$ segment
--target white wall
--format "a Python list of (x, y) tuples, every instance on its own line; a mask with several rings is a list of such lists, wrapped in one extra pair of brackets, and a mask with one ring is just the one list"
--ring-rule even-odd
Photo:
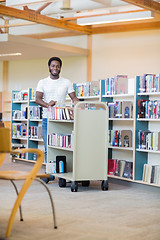
[(132, 78), (137, 75), (142, 75), (145, 73), (160, 73), (160, 30), (150, 30), (148, 31), (141, 31), (121, 33), (117, 33), (96, 35), (93, 36), (93, 49), (92, 76), (92, 80), (103, 79), (107, 77), (114, 77), (115, 74), (128, 74), (129, 78)]
[[(92, 80), (103, 79), (107, 77), (112, 77), (116, 74), (128, 74), (129, 78), (133, 78), (137, 75), (141, 75), (145, 73), (160, 73), (160, 30), (151, 30), (147, 31), (141, 31), (121, 33), (105, 34), (93, 35), (93, 42), (92, 65)], [(8, 67), (8, 90), (17, 89), (26, 89), (30, 87), (36, 87), (38, 81), (44, 77), (48, 76), (48, 67), (47, 65), (48, 59), (38, 59), (36, 60), (14, 61), (10, 61)], [(62, 73), (60, 74), (64, 77), (71, 79), (72, 82), (85, 82), (87, 69), (86, 62), (86, 57), (66, 57), (62, 58), (63, 62)], [(0, 90), (2, 87), (2, 80), (3, 66), (2, 62), (0, 62)], [(75, 43), (75, 36), (72, 40), (71, 36), (67, 41), (67, 44), (69, 44), (69, 39)], [(84, 48), (86, 38), (80, 38), (83, 43)], [(61, 42), (63, 42), (63, 38)]]
[[(8, 90), (16, 90), (27, 89), (32, 87), (34, 88), (36, 87), (39, 80), (48, 76), (49, 75), (48, 68), (48, 59), (38, 59), (36, 60), (12, 61), (9, 62), (8, 69)], [(61, 75), (62, 76), (69, 79), (73, 82), (79, 82), (86, 81), (86, 57), (71, 57), (67, 58), (62, 58), (63, 63)]]

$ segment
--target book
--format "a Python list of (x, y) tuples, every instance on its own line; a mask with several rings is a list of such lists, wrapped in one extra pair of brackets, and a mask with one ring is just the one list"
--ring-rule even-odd
[(120, 160), (116, 159), (115, 164), (115, 176), (120, 176)]
[(125, 178), (128, 178), (133, 179), (133, 162), (127, 161), (125, 161), (125, 164), (123, 174), (122, 176)]
[(99, 85), (99, 81), (91, 81), (90, 84), (90, 96), (98, 96), (99, 94), (100, 89)]
[(122, 101), (122, 118), (132, 118), (133, 112), (133, 105), (132, 101)]
[(132, 131), (130, 130), (121, 130), (121, 146), (124, 147), (132, 147)]
[(116, 94), (127, 94), (128, 92), (128, 76), (126, 75), (118, 75), (115, 77), (116, 81)]
[(70, 107), (68, 107), (68, 109), (70, 120), (74, 120), (74, 108)]
[(22, 125), (21, 128), (21, 137), (27, 137), (27, 125)]
[(147, 100), (140, 99), (139, 101), (138, 99), (138, 118), (145, 118), (146, 114), (146, 102)]
[(126, 161), (124, 160), (118, 160), (120, 161), (120, 165), (119, 176), (122, 177), (124, 172), (125, 165)]
[(111, 175), (115, 175), (116, 159), (108, 159), (108, 174)]

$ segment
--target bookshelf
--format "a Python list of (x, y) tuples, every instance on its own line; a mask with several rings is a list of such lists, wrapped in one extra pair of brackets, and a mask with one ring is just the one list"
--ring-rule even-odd
[[(129, 101), (129, 100), (133, 101), (133, 116), (129, 119), (121, 117), (115, 118), (116, 117), (109, 118), (109, 130), (120, 129), (132, 129), (132, 147), (112, 146), (108, 145), (108, 159), (115, 159), (119, 158), (124, 160), (128, 159), (128, 160), (133, 162), (133, 179), (125, 178), (122, 176), (112, 175), (108, 175), (109, 178), (114, 178), (138, 183), (152, 186), (156, 187), (160, 187), (160, 182), (156, 181), (154, 176), (156, 171), (157, 175), (159, 170), (154, 169), (160, 169), (159, 165), (160, 165), (159, 157), (160, 149), (160, 134), (158, 132), (160, 121), (160, 79), (158, 75), (147, 74), (143, 76), (138, 76), (133, 80), (134, 84), (134, 90), (133, 94), (129, 89), (129, 84), (128, 86), (128, 94), (126, 93), (122, 94), (106, 93), (106, 81), (101, 79), (101, 101), (109, 105), (110, 102), (118, 101)], [(142, 87), (145, 82), (147, 91)], [(154, 79), (156, 79), (156, 83), (155, 84)], [(143, 106), (142, 108), (139, 106)]]
[[(108, 122), (107, 106), (103, 103), (99, 103), (93, 102), (89, 103), (83, 102), (78, 102), (74, 108), (74, 120), (56, 120), (48, 119), (48, 136), (59, 134), (72, 135), (72, 143), (70, 147), (54, 146), (48, 144), (47, 149), (48, 147), (47, 162), (55, 162), (57, 156), (66, 156), (66, 173), (55, 173), (53, 174), (59, 178), (59, 187), (66, 187), (66, 181), (72, 181), (71, 186), (71, 191), (78, 191), (78, 182), (82, 182), (82, 186), (89, 186), (90, 180), (101, 180), (102, 184), (101, 186), (102, 190), (108, 190), (107, 171), (107, 145), (105, 144), (107, 140), (107, 136)], [(100, 126), (97, 130), (97, 123)]]
[[(135, 130), (134, 132), (135, 120), (134, 113), (135, 109), (134, 100), (135, 102), (134, 88), (132, 88), (132, 92), (129, 88), (129, 84), (126, 85), (127, 89), (123, 87), (124, 93), (118, 93), (116, 87), (112, 88), (108, 86), (109, 82), (109, 78), (101, 81), (101, 101), (106, 103), (109, 108), (109, 130), (108, 137), (109, 135), (108, 142), (108, 178), (114, 178), (119, 179), (127, 181), (134, 181), (135, 155), (134, 151), (135, 149)], [(124, 111), (126, 104), (130, 105), (129, 112), (128, 116), (124, 114)], [(125, 172), (120, 170), (123, 169), (128, 165), (130, 170), (126, 175)], [(127, 136), (129, 132), (129, 136), (130, 135), (128, 139), (121, 137), (125, 134)], [(115, 79), (111, 78), (111, 83), (116, 83)], [(128, 81), (125, 75), (125, 81)], [(129, 144), (127, 143), (129, 139)]]
[[(159, 155), (160, 151), (159, 144), (160, 139), (155, 136), (158, 136), (158, 130), (160, 125), (159, 108), (158, 109), (160, 98), (159, 85), (159, 81), (158, 74), (155, 81), (155, 75), (150, 74), (148, 75), (140, 76), (136, 76), (136, 82), (135, 80), (136, 88), (136, 111), (135, 115), (136, 121), (135, 120), (136, 135), (135, 148), (136, 146), (135, 153), (135, 181), (145, 184), (153, 186), (160, 187), (160, 182), (155, 182), (156, 180), (154, 177), (155, 173), (152, 175), (153, 170), (155, 171), (154, 166), (160, 166)], [(155, 89), (144, 86), (144, 81), (147, 86), (151, 86), (155, 85), (154, 84), (156, 80), (157, 88), (156, 86)], [(144, 168), (147, 163), (149, 167), (144, 177)], [(144, 107), (143, 110), (140, 106), (140, 102), (144, 101)], [(143, 92), (140, 92), (142, 88), (141, 89), (143, 79)], [(148, 85), (147, 82), (149, 80), (150, 84)], [(143, 142), (142, 139), (142, 133), (143, 135)]]
[[(12, 91), (12, 111), (11, 128), (12, 146), (16, 148), (19, 147), (34, 148), (38, 148), (43, 150), (42, 129), (42, 111), (40, 107), (36, 104), (35, 99), (35, 93), (34, 89), (30, 88), (29, 89), (20, 91)], [(36, 155), (34, 154), (26, 154), (28, 155), (19, 156), (15, 156), (14, 159), (20, 161), (32, 162), (33, 164), (36, 160)]]

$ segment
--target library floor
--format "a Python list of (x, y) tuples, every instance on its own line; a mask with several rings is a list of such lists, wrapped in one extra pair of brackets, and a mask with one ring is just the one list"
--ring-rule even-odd
[[(91, 181), (90, 187), (83, 187), (79, 186), (79, 192), (71, 192), (69, 183), (66, 188), (59, 188), (56, 180), (48, 184), (52, 194), (55, 205), (58, 229), (53, 229), (53, 223), (49, 199), (47, 193), (42, 185), (37, 182), (33, 183), (22, 202), (22, 206), (24, 221), (22, 222), (19, 221), (19, 211), (17, 213), (11, 233), (10, 240), (60, 240), (134, 240), (160, 240), (160, 188), (151, 187), (138, 184), (133, 184), (122, 181), (109, 181), (109, 191), (102, 191), (100, 187), (101, 182), (97, 181)], [(9, 181), (0, 180), (0, 240), (5, 239), (5, 233), (10, 212), (16, 195), (12, 185)], [(2, 168), (6, 170), (9, 166), (16, 169), (24, 169), (29, 170), (30, 166), (23, 163), (12, 163), (8, 156), (7, 161), (3, 163)], [(20, 186), (23, 182), (18, 182), (17, 185)]]

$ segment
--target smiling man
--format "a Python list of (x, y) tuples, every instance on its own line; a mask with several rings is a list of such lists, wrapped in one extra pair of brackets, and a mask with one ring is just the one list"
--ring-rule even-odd
[(65, 102), (67, 93), (69, 95), (73, 102), (79, 101), (79, 100), (76, 96), (73, 87), (73, 85), (70, 80), (61, 77), (60, 75), (62, 64), (62, 62), (60, 58), (56, 57), (53, 57), (49, 59), (48, 64), (50, 75), (50, 76), (46, 78), (39, 81), (37, 86), (36, 93), (36, 103), (41, 106), (43, 107), (43, 111), (42, 130), (42, 136), (44, 141), (45, 151), (45, 162), (47, 162), (47, 118), (48, 106), (54, 106), (58, 101), (58, 103)]

